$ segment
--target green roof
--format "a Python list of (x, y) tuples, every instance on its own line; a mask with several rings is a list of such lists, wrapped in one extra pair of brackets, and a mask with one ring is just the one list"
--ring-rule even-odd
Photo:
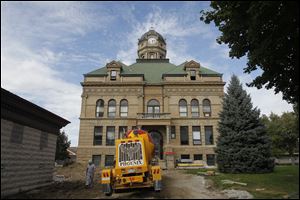
[[(144, 76), (144, 80), (148, 83), (158, 83), (162, 82), (162, 76), (183, 76), (187, 74), (185, 70), (184, 69), (185, 62), (177, 66), (171, 63), (170, 64), (168, 59), (160, 60), (162, 59), (147, 60), (137, 59), (137, 62), (133, 64), (128, 66), (120, 62), (119, 62), (122, 66), (121, 75), (142, 75)], [(107, 74), (107, 67), (103, 67), (88, 73), (84, 75), (87, 76), (106, 76)], [(200, 69), (200, 74), (203, 75), (212, 76), (210, 75), (217, 76), (221, 76), (221, 74), (212, 70), (209, 69), (201, 66)]]
[(145, 62), (138, 59), (137, 63), (135, 63), (129, 66), (123, 68), (123, 70), (121, 74), (133, 74), (131, 73), (138, 74), (144, 74), (144, 78), (147, 83), (160, 83), (162, 80), (162, 74), (169, 73), (167, 72), (172, 71), (178, 68), (179, 73), (183, 74), (183, 75), (187, 73), (183, 70), (180, 70), (177, 66), (168, 62), (163, 62), (160, 60), (156, 60), (152, 61), (150, 60)]
[(213, 75), (220, 76), (223, 75), (219, 73), (210, 69), (206, 68), (202, 66), (200, 68), (200, 74), (205, 75)]
[(101, 67), (103, 68), (100, 68), (96, 70), (90, 72), (86, 74), (83, 75), (87, 76), (95, 76), (93, 75), (98, 76), (108, 75), (107, 74), (107, 68), (105, 67)]

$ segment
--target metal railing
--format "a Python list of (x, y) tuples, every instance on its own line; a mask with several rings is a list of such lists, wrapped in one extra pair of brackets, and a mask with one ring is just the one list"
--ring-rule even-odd
[(140, 119), (170, 119), (170, 113), (137, 113), (137, 118)]

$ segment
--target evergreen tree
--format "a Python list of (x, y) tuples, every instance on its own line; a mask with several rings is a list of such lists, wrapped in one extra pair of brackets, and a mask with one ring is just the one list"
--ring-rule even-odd
[(71, 142), (67, 140), (69, 139), (68, 138), (64, 131), (60, 132), (57, 138), (56, 149), (55, 161), (56, 160), (64, 160), (68, 158), (69, 158), (69, 154), (68, 154), (67, 150), (69, 147)]
[(260, 112), (257, 108), (253, 108), (250, 95), (244, 90), (237, 76), (233, 75), (223, 100), (223, 109), (220, 115), (220, 121), (218, 130), (220, 134), (218, 138), (216, 150), (218, 167), (221, 172), (228, 173), (260, 173), (273, 171), (274, 165), (274, 161), (271, 157), (271, 141), (267, 134), (264, 126), (259, 117)]

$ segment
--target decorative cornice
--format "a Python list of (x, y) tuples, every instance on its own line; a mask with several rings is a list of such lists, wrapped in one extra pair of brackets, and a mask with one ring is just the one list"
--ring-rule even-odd
[(165, 77), (183, 77), (189, 75), (186, 73), (184, 74), (162, 74), (163, 79)]
[(145, 85), (145, 84), (144, 80), (143, 82), (112, 82), (114, 83), (108, 82), (81, 82), (81, 84), (83, 87), (90, 86), (141, 86)]
[(120, 76), (127, 77), (144, 77), (144, 74), (122, 74), (121, 72)]
[(106, 64), (106, 68), (120, 68), (118, 69), (122, 68), (121, 64), (114, 60), (112, 61), (111, 62)]
[(186, 63), (185, 62), (184, 69), (189, 68), (198, 68), (199, 70), (200, 66), (200, 63), (197, 62), (193, 60), (190, 61)]
[(163, 51), (165, 54), (167, 51), (167, 50), (160, 46), (149, 46), (147, 45), (138, 49), (138, 53), (144, 50), (148, 50), (159, 49)]
[(108, 76), (108, 74), (84, 74), (84, 77), (103, 77)]
[(139, 63), (169, 63), (169, 59), (167, 58), (163, 58), (165, 59), (136, 59), (136, 62)]

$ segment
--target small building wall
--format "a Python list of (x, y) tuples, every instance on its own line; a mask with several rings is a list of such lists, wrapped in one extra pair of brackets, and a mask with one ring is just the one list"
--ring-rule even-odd
[(2, 88), (1, 89), (1, 198), (9, 195), (47, 185), (52, 182), (55, 159), (56, 145), (57, 137), (60, 129), (70, 122), (10, 92)]
[(47, 145), (41, 148), (40, 150), (41, 136), (42, 131), (37, 129), (26, 126), (24, 126), (22, 144), (12, 142), (11, 138), (13, 127), (16, 123), (1, 118), (1, 196), (5, 196), (38, 187), (51, 183), (53, 176), (53, 170), (55, 158), (56, 143), (57, 135), (52, 133), (42, 133), (48, 135)]

